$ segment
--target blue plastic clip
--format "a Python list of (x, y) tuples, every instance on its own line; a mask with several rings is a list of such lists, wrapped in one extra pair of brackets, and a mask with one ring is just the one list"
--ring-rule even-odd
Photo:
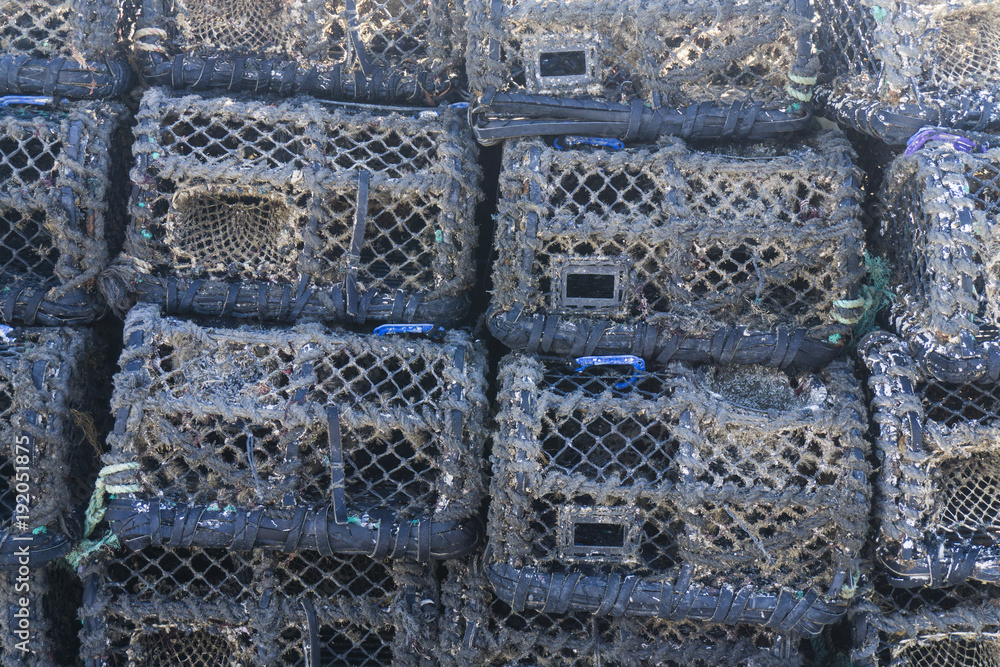
[(431, 333), (436, 326), (432, 324), (383, 324), (374, 328), (374, 334), (380, 336), (394, 334), (418, 334)]
[(634, 355), (613, 355), (611, 356), (586, 356), (576, 358), (576, 362), (580, 365), (573, 372), (581, 372), (589, 367), (599, 365), (631, 365), (637, 372), (627, 380), (620, 382), (615, 385), (615, 389), (623, 390), (632, 386), (639, 377), (639, 373), (646, 372), (645, 361), (641, 358)]
[(0, 96), (0, 107), (5, 107), (18, 104), (41, 106), (46, 106), (54, 104), (56, 102), (55, 98), (46, 96), (10, 95), (8, 96)]
[(465, 109), (471, 106), (469, 102), (457, 102), (449, 105), (452, 109)]
[(966, 153), (978, 153), (985, 152), (985, 148), (970, 138), (952, 133), (945, 128), (935, 127), (925, 127), (910, 137), (907, 141), (904, 155), (910, 156), (920, 149), (928, 142), (932, 140), (950, 142), (955, 150)]
[(613, 150), (623, 150), (624, 144), (620, 139), (569, 135), (564, 136), (556, 137), (553, 143), (554, 147), (561, 150), (564, 150), (581, 146), (591, 146), (609, 148)]

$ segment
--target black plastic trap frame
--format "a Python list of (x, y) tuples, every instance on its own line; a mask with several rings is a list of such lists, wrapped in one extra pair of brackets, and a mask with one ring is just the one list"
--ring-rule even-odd
[(646, 147), (619, 151), (588, 147), (560, 150), (535, 139), (510, 142), (504, 149), (493, 278), (494, 290), (488, 322), (491, 332), (511, 349), (560, 356), (633, 354), (656, 366), (675, 360), (729, 364), (764, 364), (793, 370), (822, 367), (842, 351), (866, 305), (857, 295), (864, 272), (861, 259), (864, 234), (851, 149), (841, 134), (828, 130), (796, 146), (756, 144), (697, 151), (672, 138)]
[(1000, 41), (1000, 15), (994, 3), (977, 0), (924, 0), (916, 3), (899, 0), (816, 0), (815, 5), (819, 18), (817, 37), (824, 73), (817, 91), (823, 113), (837, 122), (899, 146), (925, 125), (938, 125), (963, 130), (983, 131), (1000, 127), (1000, 63), (997, 46)]
[(323, 0), (245, 0), (215, 4), (186, 0), (133, 0), (138, 9), (134, 49), (144, 79), (151, 85), (196, 90), (215, 89), (284, 95), (309, 95), (313, 97), (354, 102), (432, 106), (459, 98), (465, 41), (463, 3), (450, 0), (415, 1), (349, 0), (340, 3)]
[(433, 664), (438, 628), (438, 583), (431, 568), (409, 562), (382, 563), (363, 556), (339, 558), (306, 551), (289, 556), (259, 551), (244, 553), (220, 549), (165, 549), (153, 547), (133, 552), (123, 550), (83, 566), (84, 585), (82, 656), (87, 667), (234, 665), (246, 667), (341, 665), (347, 667), (368, 667), (378, 665), (420, 666)]
[(286, 330), (211, 328), (159, 316), (156, 306), (134, 308), (126, 320), (124, 350), (113, 402), (116, 418), (104, 474), (106, 483), (122, 490), (109, 504), (106, 517), (121, 542), (133, 550), (149, 545), (223, 547), (234, 549), (314, 550), (327, 554), (368, 554), (375, 558), (412, 556), (422, 561), (460, 556), (476, 547), (481, 537), (480, 506), (485, 495), (482, 456), (485, 401), (484, 354), (463, 332), (449, 332), (442, 343), (400, 337), (331, 333), (313, 324)]
[(822, 373), (790, 378), (778, 370), (761, 367), (689, 367), (675, 364), (660, 372), (639, 373), (603, 366), (577, 369), (511, 354), (501, 365), (498, 425), (488, 527), (487, 574), (499, 598), (519, 613), (529, 610), (551, 613), (584, 612), (600, 616), (630, 616), (765, 625), (783, 633), (816, 634), (845, 613), (856, 583), (870, 506), (863, 403), (848, 362), (834, 362)]
[[(302, 100), (274, 105), (226, 98), (176, 97), (157, 89), (146, 92), (138, 116), (131, 226), (124, 255), (115, 268), (122, 284), (117, 290), (136, 300), (164, 304), (168, 313), (197, 313), (247, 319), (456, 324), (466, 316), (475, 275), (474, 251), (477, 235), (473, 213), (480, 194), (474, 142), (462, 133), (463, 119), (450, 108), (395, 113), (383, 108), (345, 108)], [(129, 298), (116, 299), (123, 309)]]
[(474, 0), (468, 3), (469, 45), (467, 63), (470, 90), (475, 98), (473, 127), (478, 139), (486, 144), (518, 136), (570, 134), (616, 137), (629, 141), (649, 142), (667, 134), (696, 139), (772, 139), (808, 127), (811, 117), (810, 101), (820, 62), (812, 53), (812, 9), (806, 0), (757, 0), (753, 2), (677, 3), (660, 0), (561, 2)]

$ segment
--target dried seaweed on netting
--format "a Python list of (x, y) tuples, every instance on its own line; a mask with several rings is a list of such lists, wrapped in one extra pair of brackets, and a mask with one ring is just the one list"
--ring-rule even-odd
[(577, 613), (557, 614), (528, 610), (516, 612), (490, 592), (489, 583), (483, 574), (464, 564), (453, 562), (442, 585), (442, 603), (445, 607), (440, 644), (441, 663), (445, 666), (475, 664), (497, 667), (515, 665), (593, 667), (612, 665), (619, 667), (650, 667), (654, 665), (680, 667), (802, 665), (801, 640), (780, 635), (773, 630), (751, 625), (726, 625), (628, 617), (602, 617)]
[(858, 315), (845, 300), (855, 298), (863, 271), (859, 257), (863, 236), (850, 149), (840, 134), (822, 134), (803, 147), (763, 146), (697, 152), (676, 140), (663, 140), (655, 146), (620, 152), (559, 151), (534, 140), (509, 144), (500, 181), (501, 193), (492, 306), (502, 312), (520, 306), (526, 316), (539, 313), (558, 318), (563, 329), (583, 322), (616, 332), (641, 324), (697, 336), (739, 326), (770, 332), (777, 328), (806, 328), (813, 339), (843, 342)]
[[(535, 609), (657, 616), (757, 622), (783, 628), (788, 610), (782, 596), (801, 601), (804, 591), (821, 611), (788, 620), (800, 633), (813, 633), (846, 609), (851, 571), (856, 571), (867, 525), (869, 492), (860, 393), (847, 364), (837, 363), (822, 374), (809, 374), (793, 379), (772, 368), (671, 367), (627, 380), (613, 371), (579, 372), (513, 354), (501, 367), (500, 414), (491, 493), (494, 503), (488, 522), (490, 579), (501, 598)], [(748, 613), (740, 607), (755, 596), (768, 597)], [(627, 573), (632, 584), (612, 583)]]
[(1000, 506), (1000, 458), (993, 449), (1000, 409), (995, 382), (947, 383), (919, 372), (918, 363), (904, 342), (883, 332), (871, 335), (859, 349), (870, 371), (871, 409), (878, 431), (876, 443), (882, 465), (878, 481), (879, 498), (875, 506), (879, 525), (877, 553), (898, 580), (936, 586), (954, 584), (970, 578), (986, 581), (1000, 581), (1000, 547), (996, 539)]
[(274, 0), (245, 0), (216, 5), (193, 2), (144, 1), (138, 16), (135, 48), (144, 77), (154, 85), (169, 85), (175, 88), (246, 90), (286, 95), (299, 94), (376, 103), (432, 105), (458, 92), (461, 59), (465, 48), (464, 17), (460, 6), (449, 0), (418, 2), (414, 0), (348, 0), (346, 4), (312, 0), (281, 2)]
[(159, 89), (147, 92), (138, 119), (134, 180), (139, 184), (131, 201), (132, 222), (124, 258), (114, 267), (124, 284), (117, 289), (141, 300), (168, 301), (168, 283), (179, 281), (188, 311), (268, 319), (377, 319), (393, 321), (454, 321), (463, 317), (475, 272), (473, 257), (476, 239), (473, 213), (479, 194), (474, 144), (460, 132), (461, 118), (453, 111), (418, 115), (354, 113), (303, 102), (274, 105), (195, 97), (171, 97)]
[(637, 98), (655, 106), (683, 106), (705, 102), (756, 102), (768, 109), (783, 107), (798, 99), (808, 99), (809, 86), (794, 96), (787, 91), (792, 73), (796, 85), (814, 79), (819, 65), (810, 55), (812, 29), (805, 9), (789, 11), (788, 3), (766, 2), (682, 6), (664, 2), (584, 3), (487, 2), (483, 0), (469, 4), (469, 49), (467, 59), (470, 90), (479, 95), (488, 89), (570, 97), (586, 96), (616, 102)]
[[(148, 502), (217, 511), (237, 513), (253, 524), (273, 520), (290, 532), (308, 511), (320, 525), (305, 531), (318, 541), (332, 520), (348, 531), (369, 530), (382, 545), (384, 528), (401, 521), (409, 526), (392, 533), (405, 543), (412, 523), (414, 539), (423, 523), (451, 522), (476, 516), (485, 490), (480, 463), (485, 402), (482, 351), (463, 334), (450, 332), (442, 343), (325, 332), (314, 324), (283, 331), (211, 328), (159, 316), (156, 306), (134, 308), (126, 320), (126, 342), (112, 406), (119, 419), (105, 463), (130, 465), (108, 483), (136, 485), (132, 514), (159, 514)], [(188, 540), (220, 531), (216, 521), (200, 517)], [(154, 518), (145, 539), (159, 544), (161, 518)], [(300, 536), (271, 546), (293, 549)], [(230, 542), (245, 539), (232, 524)], [(131, 518), (124, 525), (137, 530)]]
[(840, 121), (898, 145), (925, 124), (980, 130), (1000, 124), (1000, 111), (996, 100), (1000, 85), (997, 69), (996, 45), (1000, 42), (1000, 21), (992, 4), (981, 0), (931, 1), (915, 5), (902, 2), (822, 0), (815, 5), (820, 16), (818, 39), (829, 89), (824, 92), (827, 113)]
[(14, 328), (0, 345), (0, 436), (4, 445), (0, 458), (0, 557), (5, 564), (17, 564), (17, 547), (30, 546), (32, 562), (45, 562), (68, 550), (67, 539), (77, 539), (80, 533), (80, 515), (89, 493), (87, 482), (93, 475), (95, 464), (93, 446), (80, 426), (78, 416), (92, 415), (95, 408), (92, 392), (101, 376), (102, 347), (90, 331), (63, 328), (39, 329)]
[(75, 664), (79, 645), (75, 636), (78, 626), (77, 613), (81, 600), (81, 585), (75, 573), (63, 564), (53, 563), (43, 568), (33, 569), (26, 575), (14, 569), (0, 574), (0, 605), (4, 611), (0, 616), (0, 664), (4, 667), (44, 667)]
[(359, 666), (391, 664), (408, 665), (423, 664), (434, 648), (437, 630), (437, 581), (429, 568), (406, 562), (384, 563), (364, 557), (339, 558), (304, 552), (289, 556), (272, 556), (260, 551), (244, 554), (218, 549), (163, 549), (153, 547), (134, 552), (119, 551), (100, 562), (89, 562), (82, 572), (88, 588), (81, 616), (85, 621), (82, 656), (103, 665), (136, 664), (180, 664), (178, 660), (202, 661), (193, 664), (250, 664), (301, 665), (306, 656), (318, 654), (322, 663)]
[(892, 310), (897, 329), (911, 342), (925, 370), (945, 381), (995, 379), (1000, 371), (1000, 361), (994, 360), (998, 337), (995, 328), (1000, 313), (995, 305), (998, 295), (997, 240), (993, 229), (1000, 197), (1000, 154), (996, 149), (974, 155), (962, 153), (943, 143), (934, 143), (909, 156), (899, 157), (891, 166), (880, 194), (884, 235), (888, 248), (898, 259), (894, 279), (898, 296)]
[(1000, 627), (997, 623), (998, 589), (994, 586), (969, 582), (948, 588), (935, 589), (917, 588), (892, 588), (886, 580), (880, 577), (875, 582), (865, 601), (851, 611), (854, 618), (854, 664), (863, 667), (890, 666), (894, 667), (981, 666), (994, 664), (1000, 654)]

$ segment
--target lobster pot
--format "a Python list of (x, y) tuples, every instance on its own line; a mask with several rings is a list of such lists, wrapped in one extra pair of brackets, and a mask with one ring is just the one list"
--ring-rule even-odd
[(30, 0), (3, 0), (1, 4), (4, 21), (0, 34), (0, 95), (39, 95), (76, 98), (98, 99), (115, 97), (127, 91), (134, 81), (120, 35), (127, 31), (133, 18), (130, 11), (123, 13), (118, 2), (111, 0)]
[(825, 372), (791, 379), (779, 371), (758, 367), (705, 367), (694, 369), (675, 364), (662, 371), (630, 376), (600, 367), (576, 371), (513, 354), (501, 366), (500, 412), (487, 532), (491, 548), (486, 571), (498, 596), (517, 611), (576, 612), (763, 624), (787, 632), (815, 635), (844, 612), (850, 599), (869, 512), (864, 411), (848, 362), (833, 363)]
[(550, 613), (529, 610), (516, 612), (490, 592), (488, 580), (481, 574), (457, 560), (448, 565), (448, 578), (442, 583), (441, 596), (445, 611), (441, 626), (440, 664), (445, 667), (531, 665), (538, 667), (599, 667), (605, 665), (679, 667), (738, 667), (749, 665), (764, 667), (794, 667), (803, 665), (798, 638), (781, 636), (771, 629), (750, 625), (728, 626), (723, 624), (636, 618), (628, 616), (596, 616), (580, 613)]
[(877, 579), (870, 600), (852, 609), (854, 637), (853, 664), (859, 667), (984, 667), (997, 664), (1000, 659), (1000, 625), (997, 620), (1000, 613), (1000, 592), (996, 587), (970, 582), (946, 589), (908, 588), (892, 588), (882, 579)]
[[(665, 0), (558, 2), (498, 0), (473, 0), (469, 4), (467, 67), (470, 91), (477, 95), (486, 121), (503, 119), (508, 132), (514, 126), (526, 130), (518, 134), (608, 133), (631, 140), (635, 131), (644, 135), (671, 134), (704, 139), (737, 136), (774, 137), (806, 127), (812, 113), (801, 103), (809, 101), (820, 63), (812, 54), (812, 12), (808, 2), (797, 0), (768, 0), (676, 3)], [(593, 101), (592, 105), (577, 105), (573, 98)], [(644, 113), (641, 131), (635, 113)], [(562, 123), (561, 130), (546, 126)], [(627, 123), (631, 107), (633, 124)]]
[(289, 557), (258, 551), (246, 554), (218, 549), (163, 549), (152, 547), (134, 552), (123, 550), (85, 565), (82, 571), (85, 583), (81, 653), (87, 667), (206, 665), (422, 665), (437, 641), (437, 581), (429, 568), (406, 562), (384, 563), (361, 556), (340, 558), (305, 551)]
[(884, 236), (890, 253), (895, 257), (897, 294), (892, 313), (898, 331), (910, 344), (922, 370), (942, 380), (954, 382), (986, 380), (995, 382), (1000, 376), (1000, 339), (995, 324), (1000, 318), (1000, 238), (994, 230), (1000, 223), (1000, 148), (973, 154), (962, 152), (946, 141), (931, 141), (911, 154), (899, 157), (891, 165), (880, 193)]
[(138, 116), (131, 228), (117, 272), (131, 298), (165, 304), (167, 311), (277, 320), (318, 319), (359, 323), (368, 321), (455, 324), (468, 311), (468, 293), (475, 281), (475, 205), (480, 195), (473, 140), (463, 135), (459, 112), (445, 108), (413, 115), (385, 114), (385, 110), (351, 111), (304, 102), (273, 105), (220, 98), (173, 97), (159, 89), (145, 94)]
[(924, 125), (941, 125), (958, 129), (981, 130), (1000, 126), (1000, 109), (996, 101), (1000, 83), (996, 42), (1000, 35), (1000, 6), (989, 0), (920, 0), (913, 2), (870, 0), (818, 0), (815, 5), (820, 17), (818, 37), (824, 60), (824, 76), (820, 92), (825, 114), (835, 121), (899, 146)]
[(54, 563), (42, 568), (30, 570), (7, 570), (0, 574), (0, 664), (4, 667), (49, 667), (53, 665), (75, 665), (79, 646), (77, 612), (81, 602), (82, 587), (76, 574), (63, 563)]
[(123, 208), (115, 203), (124, 196), (125, 166), (113, 156), (125, 150), (123, 121), (126, 109), (116, 103), (78, 103), (48, 110), (12, 105), (0, 110), (0, 317), (4, 322), (49, 325), (74, 324), (92, 321), (104, 314), (106, 308), (96, 288), (96, 278), (121, 245)]
[(814, 135), (802, 146), (755, 145), (696, 152), (673, 138), (634, 151), (560, 150), (533, 139), (505, 146), (489, 326), (493, 334), (513, 349), (560, 356), (633, 354), (659, 365), (675, 360), (728, 364), (753, 363), (796, 369), (821, 367), (841, 352), (864, 305), (856, 298), (863, 273), (860, 257), (864, 234), (851, 150), (841, 133), (830, 131)]
[(433, 106), (443, 100), (458, 99), (462, 61), (465, 48), (463, 5), (450, 0), (380, 2), (373, 0), (327, 2), (323, 0), (255, 0), (210, 4), (189, 0), (132, 0), (138, 9), (134, 48), (141, 72), (149, 84), (180, 89), (220, 89), (282, 95), (305, 94), (320, 98), (360, 102)]
[(1000, 505), (998, 427), (1000, 420), (1000, 386), (990, 381), (963, 383), (945, 382), (921, 373), (905, 342), (886, 333), (876, 333), (865, 339), (859, 350), (870, 372), (871, 410), (878, 428), (876, 447), (882, 467), (877, 482), (881, 496), (875, 510), (878, 520), (877, 551), (897, 585), (948, 586), (970, 578), (985, 581), (1000, 581), (1000, 547), (996, 535)]
[(285, 330), (211, 328), (160, 317), (154, 306), (133, 309), (126, 320), (124, 350), (113, 399), (116, 421), (103, 474), (108, 485), (132, 489), (112, 500), (107, 514), (112, 529), (129, 548), (157, 545), (307, 550), (444, 559), (470, 550), (480, 538), (478, 511), (484, 496), (482, 456), (485, 389), (483, 353), (465, 334), (450, 332), (442, 343), (328, 332), (312, 324)]
[(80, 521), (87, 496), (80, 482), (93, 474), (95, 468), (92, 390), (101, 374), (98, 343), (90, 330), (8, 328), (0, 342), (0, 529), (0, 566), (21, 566), (27, 554), (31, 565), (41, 564), (67, 552), (70, 547), (69, 541), (80, 537)]

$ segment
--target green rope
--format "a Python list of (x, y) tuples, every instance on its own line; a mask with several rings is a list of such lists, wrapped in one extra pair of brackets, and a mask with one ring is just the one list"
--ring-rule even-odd
[(853, 324), (853, 340), (855, 345), (866, 335), (877, 328), (876, 320), (880, 312), (886, 308), (896, 297), (894, 293), (888, 289), (891, 277), (891, 270), (888, 261), (881, 257), (872, 256), (865, 252), (864, 258), (867, 275), (865, 283), (860, 287), (858, 299), (850, 301), (836, 302), (843, 307), (862, 307), (862, 313)]
[(65, 560), (75, 569), (86, 559), (98, 551), (105, 548), (112, 549), (117, 549), (120, 545), (117, 536), (109, 530), (104, 537), (98, 540), (83, 540), (69, 553), (65, 556)]
[(123, 493), (136, 493), (141, 489), (137, 484), (115, 485), (108, 485), (105, 481), (105, 477), (118, 473), (139, 468), (139, 462), (128, 462), (105, 466), (100, 472), (86, 512), (84, 538), (89, 538), (93, 531), (103, 518), (106, 511), (105, 496), (108, 492), (112, 494)]

